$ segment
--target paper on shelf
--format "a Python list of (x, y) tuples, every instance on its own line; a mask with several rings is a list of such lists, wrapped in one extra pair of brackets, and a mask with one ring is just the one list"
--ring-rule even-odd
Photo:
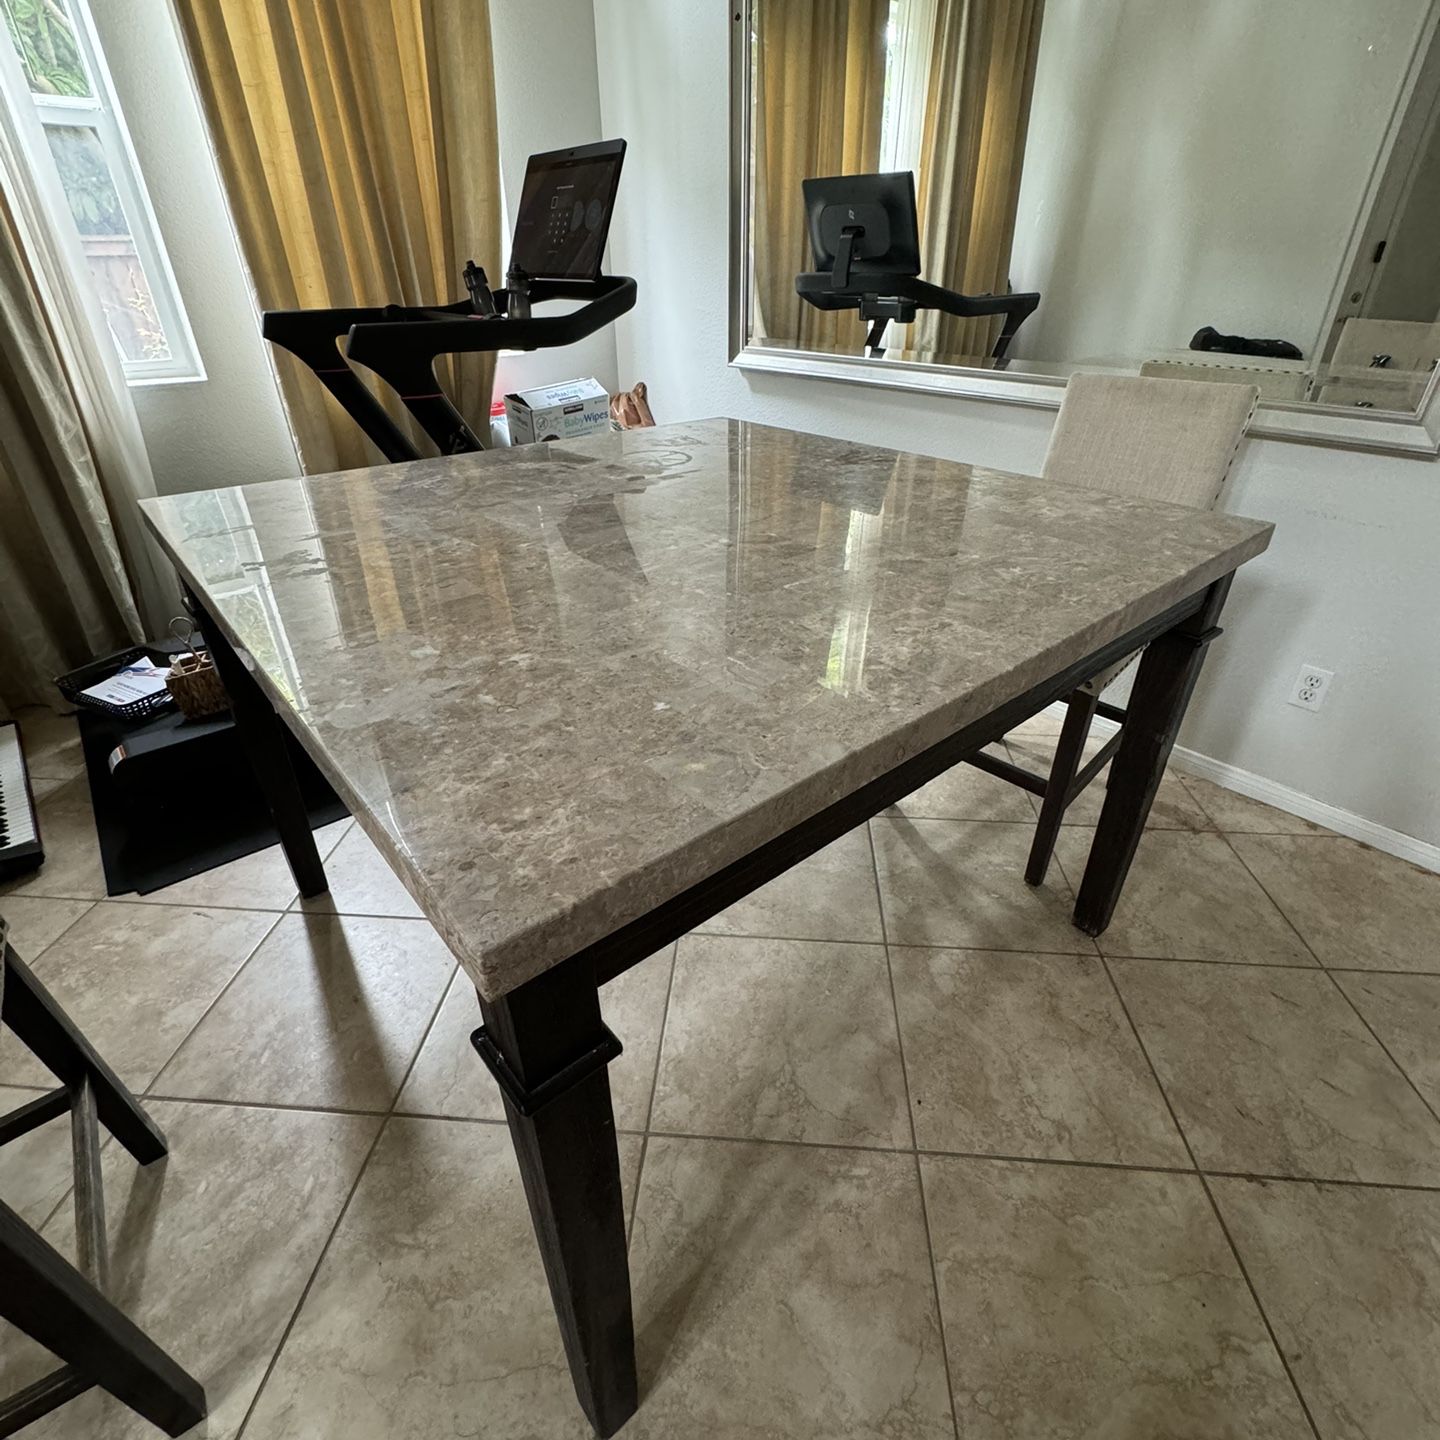
[(148, 664), (127, 667), (111, 677), (81, 691), (82, 696), (113, 705), (127, 705), (150, 697), (166, 689), (166, 679), (170, 672), (169, 667), (158, 667)]

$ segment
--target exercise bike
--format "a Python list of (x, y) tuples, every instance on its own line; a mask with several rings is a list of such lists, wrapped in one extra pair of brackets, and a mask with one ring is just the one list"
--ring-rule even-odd
[[(389, 461), (418, 460), (419, 452), (350, 364), (362, 365), (388, 383), (439, 450), (445, 456), (487, 448), (440, 387), (433, 365), (438, 355), (558, 347), (577, 343), (633, 308), (638, 290), (633, 278), (600, 274), (626, 143), (618, 139), (529, 157), (504, 289), (491, 289), (485, 270), (468, 260), (463, 276), (469, 297), (448, 305), (321, 308), (264, 312), (261, 335), (303, 361)], [(534, 315), (533, 307), (552, 301), (582, 301), (578, 309), (555, 315)]]
[(823, 311), (853, 309), (870, 326), (864, 346), (873, 358), (883, 357), (885, 331), (891, 322), (912, 323), (920, 310), (931, 309), (959, 317), (1005, 316), (990, 355), (1003, 368), (1008, 347), (1023, 321), (1040, 305), (1039, 292), (968, 295), (921, 280), (920, 243), (913, 173), (895, 172), (806, 179), (802, 183), (815, 269), (796, 276), (796, 291), (807, 303)]

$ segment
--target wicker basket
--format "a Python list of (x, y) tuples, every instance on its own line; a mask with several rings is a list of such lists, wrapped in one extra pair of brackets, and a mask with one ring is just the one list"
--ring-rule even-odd
[(222, 712), (230, 708), (229, 698), (215, 669), (213, 659), (208, 651), (200, 650), (190, 654), (178, 656), (174, 659), (166, 684), (169, 692), (182, 712), (189, 718), (199, 718)]

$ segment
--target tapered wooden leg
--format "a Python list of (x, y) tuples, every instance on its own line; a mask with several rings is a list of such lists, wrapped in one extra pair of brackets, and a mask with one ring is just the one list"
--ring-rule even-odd
[(1152, 641), (1144, 651), (1126, 711), (1120, 746), (1111, 765), (1104, 803), (1074, 911), (1075, 924), (1092, 937), (1101, 934), (1110, 923), (1209, 645), (1220, 633), (1217, 623), (1233, 576), (1229, 574), (1211, 586), (1199, 611)]
[(1043, 883), (1070, 798), (1070, 790), (1082, 762), (1085, 745), (1096, 709), (1097, 697), (1078, 690), (1067, 697), (1067, 710), (1046, 787), (1025, 873), (1026, 882), (1036, 887)]
[(200, 1422), (207, 1412), (203, 1388), (63, 1257), (4, 1204), (0, 1202), (0, 1315), (56, 1355), (68, 1368), (16, 1398), (9, 1419), (19, 1416), (28, 1420), (96, 1383), (167, 1433), (176, 1437)]
[(140, 1164), (149, 1164), (167, 1153), (164, 1135), (118, 1078), (9, 946), (4, 946), (3, 1020), (39, 1061), (63, 1082), (72, 1095), (87, 1086), (98, 1119)]
[(278, 833), (281, 844), (301, 895), (307, 898), (324, 893), (329, 886), (314, 838), (304, 800), (291, 762), (285, 728), (267, 697), (221, 630), (187, 586), (187, 603), (201, 629), (231, 703), (236, 729)]
[(619, 1048), (602, 1022), (593, 967), (573, 967), (572, 961), (494, 1002), (480, 1001), (486, 1028), (476, 1036), (477, 1048), (497, 1072), (533, 1222), (578, 1399), (598, 1436), (612, 1436), (637, 1409), (637, 1391), (631, 1299), (617, 1142), (606, 1065)]

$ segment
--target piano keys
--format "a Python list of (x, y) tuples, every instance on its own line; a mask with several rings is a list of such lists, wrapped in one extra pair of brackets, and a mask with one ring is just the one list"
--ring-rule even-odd
[(0, 882), (37, 867), (43, 862), (44, 856), (34, 802), (17, 724), (0, 722)]

